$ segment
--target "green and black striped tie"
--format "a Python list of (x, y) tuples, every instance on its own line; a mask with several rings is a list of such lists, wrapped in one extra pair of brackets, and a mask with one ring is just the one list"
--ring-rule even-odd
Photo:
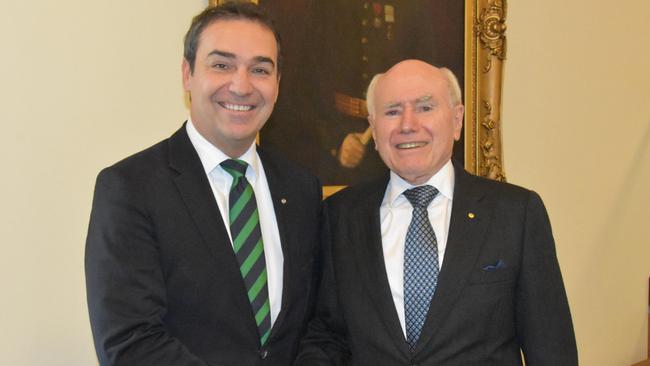
[(233, 243), (233, 248), (240, 266), (240, 271), (245, 283), (259, 333), (261, 345), (265, 345), (269, 336), (271, 328), (270, 308), (268, 292), (267, 277), (263, 241), (260, 226), (257, 206), (253, 188), (246, 179), (245, 174), (248, 164), (242, 160), (230, 159), (221, 163), (222, 167), (233, 177), (233, 181), (229, 196), (229, 221)]

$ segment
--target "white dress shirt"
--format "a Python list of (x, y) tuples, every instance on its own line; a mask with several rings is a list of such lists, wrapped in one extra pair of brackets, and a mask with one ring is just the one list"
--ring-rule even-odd
[[(246, 178), (251, 185), (254, 191), (258, 209), (260, 225), (263, 241), (267, 272), (268, 289), (270, 306), (271, 324), (275, 322), (281, 308), (283, 272), (283, 255), (278, 227), (269, 187), (263, 166), (256, 151), (256, 145), (254, 142), (243, 155), (237, 158), (249, 164), (245, 174)], [(230, 190), (233, 180), (232, 176), (221, 167), (220, 163), (230, 158), (207, 140), (198, 132), (190, 119), (187, 120), (186, 129), (192, 144), (196, 150), (203, 166), (232, 244), (232, 236), (230, 232), (229, 217), (229, 206), (228, 202)]]
[[(387, 275), (394, 302), (405, 337), (406, 333), (404, 307), (404, 252), (406, 235), (412, 216), (412, 206), (402, 192), (415, 187), (391, 171), (390, 178), (380, 209), (382, 245)], [(423, 185), (430, 185), (438, 189), (439, 193), (429, 205), (427, 210), (429, 218), (437, 239), (439, 266), (442, 266), (447, 240), (452, 207), (455, 174), (452, 163), (448, 161), (442, 168)]]

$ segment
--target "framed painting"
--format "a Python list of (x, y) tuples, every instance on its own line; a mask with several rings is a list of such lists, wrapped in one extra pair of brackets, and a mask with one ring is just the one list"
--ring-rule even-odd
[[(376, 152), (366, 117), (365, 91), (371, 78), (402, 59), (415, 58), (449, 68), (460, 80), (466, 110), (463, 137), (454, 148), (454, 159), (464, 162), (465, 168), (471, 173), (497, 180), (505, 180), (500, 125), (502, 74), (506, 50), (506, 0), (254, 0), (270, 12), (282, 38), (282, 55), (280, 95), (272, 116), (260, 133), (259, 144), (277, 150), (310, 170), (322, 180), (325, 197), (345, 186), (385, 173), (386, 169)], [(211, 0), (211, 6), (225, 0)]]

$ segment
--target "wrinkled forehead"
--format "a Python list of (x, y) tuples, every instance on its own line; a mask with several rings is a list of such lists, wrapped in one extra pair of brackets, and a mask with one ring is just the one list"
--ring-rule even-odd
[(389, 72), (383, 75), (377, 82), (375, 97), (376, 102), (381, 105), (386, 103), (411, 102), (425, 99), (443, 100), (448, 97), (446, 79), (440, 73), (432, 72), (437, 70), (426, 70), (419, 72)]

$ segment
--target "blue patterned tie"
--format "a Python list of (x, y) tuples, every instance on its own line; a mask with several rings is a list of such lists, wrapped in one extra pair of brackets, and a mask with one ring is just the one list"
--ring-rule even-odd
[(233, 248), (240, 266), (240, 271), (245, 283), (249, 298), (260, 336), (260, 342), (262, 346), (266, 344), (271, 330), (270, 311), (264, 249), (259, 220), (259, 216), (253, 189), (247, 180), (245, 174), (248, 164), (242, 160), (230, 159), (221, 163), (222, 168), (234, 178), (229, 195), (229, 218), (233, 243)]
[(409, 201), (413, 207), (412, 219), (408, 228), (405, 242), (404, 263), (404, 285), (405, 317), (407, 340), (410, 350), (414, 351), (421, 333), (438, 280), (439, 267), (437, 242), (435, 234), (428, 217), (427, 207), (438, 193), (437, 189), (429, 185), (425, 185), (404, 191), (404, 195)]

